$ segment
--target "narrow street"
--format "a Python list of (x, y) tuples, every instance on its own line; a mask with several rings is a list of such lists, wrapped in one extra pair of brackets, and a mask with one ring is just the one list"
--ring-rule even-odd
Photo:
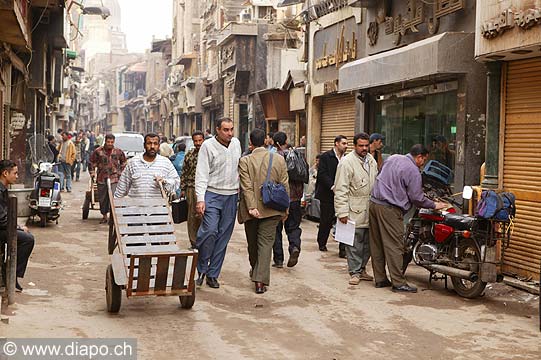
[[(80, 182), (74, 184), (73, 194), (63, 194), (66, 206), (58, 225), (50, 224), (45, 230), (33, 225), (29, 227), (36, 237), (36, 245), (23, 284), (24, 292), (17, 295), (17, 304), (9, 308), (17, 313), (10, 317), (9, 325), (0, 325), (0, 337), (91, 337), (112, 338), (125, 337), (138, 339), (138, 357), (142, 359), (392, 359), (479, 359), (492, 358), (537, 359), (541, 357), (537, 315), (537, 297), (500, 284), (490, 285), (484, 297), (476, 300), (463, 299), (444, 289), (440, 281), (433, 290), (410, 295), (396, 294), (387, 289), (375, 289), (371, 283), (364, 282), (357, 286), (349, 286), (345, 260), (337, 258), (337, 246), (332, 242), (328, 253), (320, 253), (315, 245), (316, 223), (303, 222), (303, 252), (296, 268), (272, 269), (270, 289), (263, 295), (256, 295), (248, 278), (249, 265), (242, 226), (237, 226), (230, 245), (221, 279), (221, 289), (213, 290), (204, 285), (198, 292), (193, 310), (182, 310), (176, 297), (124, 298), (119, 315), (109, 315), (106, 311), (104, 284), (106, 267), (108, 263), (106, 226), (98, 224), (100, 213), (92, 210), (88, 221), (81, 220), (81, 207), (88, 176), (85, 172)], [(409, 272), (409, 280), (421, 289), (426, 289), (427, 271), (414, 267)], [(185, 224), (180, 224), (177, 235), (187, 244)]]

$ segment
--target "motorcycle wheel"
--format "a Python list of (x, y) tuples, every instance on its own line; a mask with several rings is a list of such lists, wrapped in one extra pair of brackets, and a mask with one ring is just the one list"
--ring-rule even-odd
[(84, 220), (88, 219), (90, 206), (90, 199), (87, 198), (89, 197), (86, 197), (83, 204), (82, 213), (82, 219)]
[(47, 222), (47, 215), (45, 214), (39, 214), (40, 218), (40, 227), (44, 228), (45, 226), (46, 228)]
[[(481, 255), (477, 246), (472, 240), (468, 240), (464, 239), (460, 245), (459, 252), (460, 261), (467, 266), (466, 269), (480, 274), (480, 267)], [(456, 277), (451, 277), (453, 286), (458, 295), (467, 298), (475, 298), (481, 295), (486, 287), (487, 283), (478, 278), (478, 280), (474, 282)]]

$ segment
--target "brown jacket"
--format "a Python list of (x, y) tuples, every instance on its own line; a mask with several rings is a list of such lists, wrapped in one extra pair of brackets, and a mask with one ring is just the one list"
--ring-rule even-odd
[[(73, 165), (76, 159), (76, 148), (74, 144), (71, 140), (65, 141), (67, 142), (62, 141), (58, 147), (59, 155), (58, 154), (58, 159), (59, 161), (63, 161), (69, 164), (69, 165)], [(68, 146), (65, 159), (62, 158), (62, 147), (64, 146)]]
[[(252, 154), (241, 158), (239, 162), (239, 170), (241, 194), (240, 195), (240, 204), (238, 214), (238, 220), (241, 224), (252, 219), (247, 210), (257, 208), (260, 214), (260, 218), (266, 218), (279, 215), (284, 217), (285, 213), (265, 207), (262, 202), (261, 191), (262, 186), (266, 179), (270, 154), (264, 147), (254, 149)], [(283, 184), (289, 193), (288, 178), (287, 168), (283, 157), (275, 153), (273, 156), (273, 162), (271, 172), (270, 180), (279, 183)]]

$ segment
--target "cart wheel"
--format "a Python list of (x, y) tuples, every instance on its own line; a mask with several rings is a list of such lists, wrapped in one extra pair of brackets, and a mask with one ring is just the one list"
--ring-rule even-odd
[(46, 228), (47, 222), (47, 215), (45, 214), (40, 214), (40, 227), (44, 228), (45, 226)]
[(90, 200), (86, 197), (83, 204), (82, 213), (82, 219), (84, 220), (88, 219), (89, 212), (90, 208)]
[(113, 269), (111, 264), (107, 266), (106, 277), (106, 296), (107, 308), (108, 312), (113, 313), (118, 313), (120, 309), (121, 305), (121, 297), (122, 293), (121, 291), (121, 287), (115, 283)]
[(180, 304), (181, 302), (181, 307), (185, 309), (191, 309), (193, 306), (195, 302), (196, 294), (196, 287), (194, 283), (192, 295), (188, 296), (179, 296)]

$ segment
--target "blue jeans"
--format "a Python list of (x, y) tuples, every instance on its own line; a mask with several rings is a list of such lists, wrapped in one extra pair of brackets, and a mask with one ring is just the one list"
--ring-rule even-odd
[(197, 234), (196, 247), (199, 251), (199, 254), (197, 267), (199, 274), (205, 274), (209, 277), (214, 278), (218, 278), (224, 261), (227, 246), (232, 234), (236, 220), (236, 216), (238, 195), (221, 195), (207, 191), (205, 195), (205, 211), (202, 222)]
[(282, 221), (279, 222), (276, 229), (276, 235), (273, 250), (273, 257), (274, 263), (279, 264), (284, 263), (284, 255), (282, 241), (282, 231), (284, 227), (288, 238), (289, 245), (288, 249), (290, 254), (296, 247), (300, 252), (301, 248), (301, 238), (302, 230), (300, 227), (302, 216), (300, 201), (290, 201), (289, 215), (285, 222), (285, 227)]
[[(71, 177), (72, 168), (69, 164), (65, 162), (61, 162), (58, 166), (58, 168), (60, 179), (60, 184), (61, 190), (67, 189), (65, 190), (71, 191), (72, 185), (72, 175)], [(66, 181), (65, 187), (64, 184), (64, 178)]]

